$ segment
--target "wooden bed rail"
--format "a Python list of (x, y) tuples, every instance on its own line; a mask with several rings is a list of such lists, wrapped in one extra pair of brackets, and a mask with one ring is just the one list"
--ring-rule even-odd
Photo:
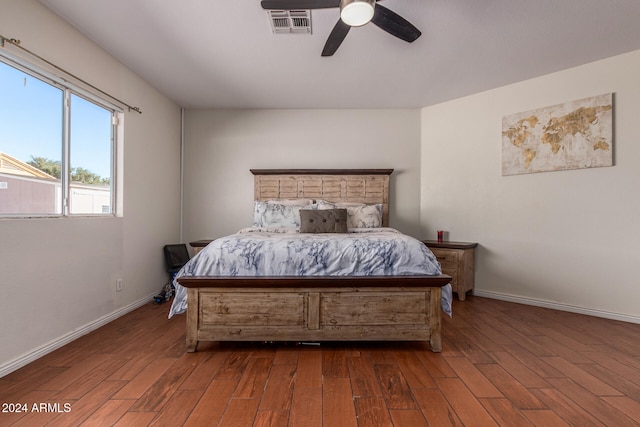
[(185, 276), (178, 279), (179, 284), (187, 288), (204, 288), (208, 287), (237, 288), (247, 287), (258, 288), (273, 288), (302, 286), (306, 288), (363, 287), (402, 287), (406, 288), (417, 287), (442, 287), (451, 282), (451, 276), (445, 275), (423, 275), (409, 276), (404, 276), (221, 276), (217, 277), (205, 276)]

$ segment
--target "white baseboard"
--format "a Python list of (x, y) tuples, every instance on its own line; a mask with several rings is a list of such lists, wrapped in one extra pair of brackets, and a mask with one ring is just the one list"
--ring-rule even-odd
[(46, 344), (20, 356), (4, 364), (0, 365), (0, 378), (32, 362), (57, 349), (73, 341), (82, 336), (87, 334), (112, 321), (152, 301), (154, 294), (150, 295), (117, 310), (56, 339)]
[(587, 315), (632, 323), (640, 324), (640, 317), (611, 312), (604, 311), (548, 301), (505, 294), (494, 292), (478, 290), (473, 290), (473, 295), (488, 298), (541, 307)]

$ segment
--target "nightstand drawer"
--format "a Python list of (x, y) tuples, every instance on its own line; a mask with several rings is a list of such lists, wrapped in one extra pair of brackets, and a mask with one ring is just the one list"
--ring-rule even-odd
[(433, 253), (440, 264), (443, 273), (452, 277), (451, 283), (453, 291), (457, 293), (460, 300), (464, 302), (466, 292), (474, 289), (474, 275), (475, 249), (478, 243), (462, 242), (451, 242), (449, 241), (441, 242), (430, 240), (424, 240), (423, 243), (425, 243)]
[(431, 248), (432, 251), (443, 269), (457, 269), (458, 261), (458, 251), (453, 250), (436, 248)]

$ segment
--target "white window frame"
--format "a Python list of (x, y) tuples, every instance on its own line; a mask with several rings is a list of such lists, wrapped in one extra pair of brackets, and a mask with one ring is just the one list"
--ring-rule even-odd
[[(43, 214), (0, 214), (0, 218), (31, 218), (54, 217), (107, 217), (122, 216), (122, 200), (119, 165), (122, 165), (121, 155), (123, 116), (124, 110), (120, 106), (113, 103), (101, 96), (74, 83), (55, 73), (44, 69), (22, 58), (0, 49), (0, 61), (7, 65), (57, 88), (63, 91), (63, 120), (62, 135), (61, 184), (62, 192), (61, 199), (57, 202), (62, 204), (61, 213)], [(71, 214), (70, 209), (70, 190), (71, 186), (70, 177), (70, 120), (71, 98), (72, 94), (91, 102), (111, 112), (110, 202), (111, 208), (109, 213), (87, 213)]]

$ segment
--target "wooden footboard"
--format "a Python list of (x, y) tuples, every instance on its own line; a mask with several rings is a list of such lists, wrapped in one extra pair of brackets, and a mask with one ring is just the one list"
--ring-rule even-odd
[(187, 351), (194, 352), (200, 341), (381, 341), (393, 340), (397, 341), (420, 340), (429, 341), (432, 351), (441, 352), (441, 288), (452, 280), (448, 275), (433, 276), (299, 277), (183, 277), (177, 281), (188, 289), (187, 328)]

